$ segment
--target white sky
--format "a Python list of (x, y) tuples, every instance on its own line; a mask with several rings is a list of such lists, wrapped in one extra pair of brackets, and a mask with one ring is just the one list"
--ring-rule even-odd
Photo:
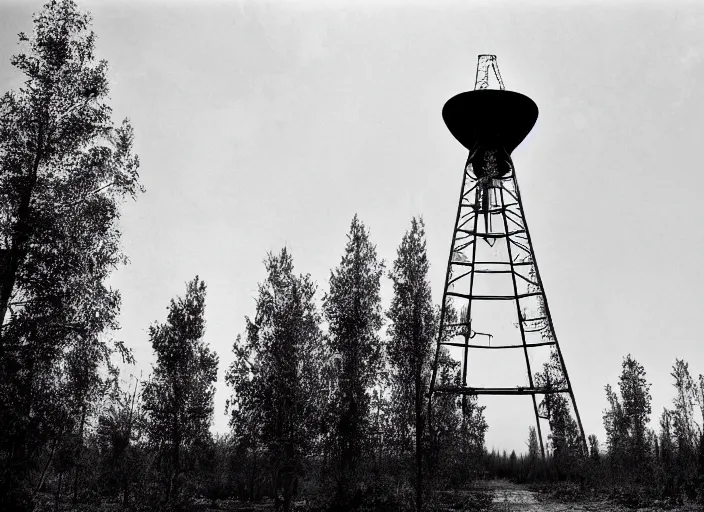
[[(99, 56), (110, 61), (111, 101), (117, 121), (127, 116), (133, 121), (146, 194), (123, 208), (124, 247), (132, 264), (118, 271), (113, 281), (123, 296), (120, 337), (132, 348), (146, 375), (153, 358), (146, 330), (152, 321), (164, 321), (169, 299), (185, 291), (185, 282), (198, 273), (208, 284), (206, 339), (221, 357), (214, 430), (226, 431), (224, 373), (231, 360), (230, 346), (244, 327), (244, 316), (254, 314), (257, 283), (264, 278), (263, 257), (287, 244), (299, 272), (311, 273), (323, 294), (331, 268), (338, 265), (355, 211), (370, 230), (379, 253), (389, 264), (413, 214), (425, 216), (434, 296), (439, 303), (465, 153), (441, 120), (442, 104), (453, 95), (473, 88), (477, 53), (496, 53), (505, 86), (530, 96), (541, 109), (535, 129), (513, 155), (537, 259), (586, 430), (603, 440), (604, 384), (616, 385), (622, 357), (629, 352), (644, 365), (653, 386), (652, 427), (672, 396), (670, 368), (677, 356), (689, 361), (692, 373), (704, 373), (701, 327), (704, 280), (700, 263), (704, 240), (701, 224), (699, 151), (704, 133), (703, 81), (704, 9), (693, 2), (550, 3), (498, 2), (335, 2), (121, 3), (92, 1), (80, 4), (93, 13)], [(523, 450), (531, 417), (529, 397), (487, 399), (488, 447)], [(18, 86), (20, 78), (8, 63), (16, 49), (16, 32), (31, 30), (31, 15), (42, 3), (0, 1), (0, 81), (2, 91)], [(388, 280), (383, 287), (385, 304), (391, 299)]]

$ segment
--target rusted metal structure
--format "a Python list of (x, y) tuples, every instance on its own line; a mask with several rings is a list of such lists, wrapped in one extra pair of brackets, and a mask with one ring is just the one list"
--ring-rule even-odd
[[(475, 90), (455, 95), (443, 107), (443, 118), (452, 135), (470, 152), (465, 166), (444, 285), (439, 332), (429, 394), (429, 417), (431, 417), (433, 393), (449, 393), (462, 395), (465, 407), (468, 395), (530, 395), (532, 400), (541, 452), (545, 456), (540, 419), (548, 419), (539, 409), (537, 395), (564, 393), (569, 395), (578, 425), (584, 451), (586, 447), (583, 429), (573, 391), (554, 328), (528, 228), (511, 154), (533, 128), (538, 116), (538, 109), (535, 103), (525, 95), (505, 90), (494, 55), (479, 55)], [(527, 385), (515, 387), (474, 387), (468, 385), (468, 359), (472, 350), (521, 350), (524, 354), (527, 373)], [(521, 343), (511, 344), (484, 343), (473, 341), (477, 333), (472, 328), (473, 306), (482, 301), (510, 301), (514, 303)], [(548, 347), (556, 352), (563, 375), (556, 385), (536, 386), (529, 353), (537, 347)], [(462, 379), (461, 386), (437, 384), (438, 358), (443, 347), (460, 352)], [(479, 279), (498, 281), (492, 293), (486, 294), (478, 290)], [(485, 243), (494, 251), (493, 258), (478, 256), (478, 246)], [(489, 71), (493, 71), (498, 83), (498, 89), (489, 89)]]

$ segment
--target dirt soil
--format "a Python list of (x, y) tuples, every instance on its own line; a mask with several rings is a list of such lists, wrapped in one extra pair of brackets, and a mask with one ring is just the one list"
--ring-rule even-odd
[(655, 512), (667, 510), (671, 512), (688, 512), (702, 509), (692, 506), (688, 506), (677, 508), (647, 507), (643, 508), (629, 508), (604, 498), (581, 498), (575, 501), (565, 501), (559, 500), (547, 493), (535, 491), (524, 485), (514, 484), (504, 480), (480, 481), (474, 485), (474, 492), (488, 493), (491, 497), (491, 505), (485, 510), (502, 511), (533, 511), (556, 512), (568, 511), (631, 512), (635, 510), (642, 512)]
[[(470, 489), (439, 492), (436, 503), (436, 510), (449, 512), (478, 511), (495, 511), (506, 512), (513, 511), (538, 512), (588, 512), (658, 512), (666, 510), (670, 512), (694, 512), (702, 509), (692, 505), (676, 508), (655, 506), (640, 508), (630, 508), (605, 498), (579, 498), (575, 500), (565, 500), (556, 498), (553, 493), (534, 490), (525, 485), (515, 484), (505, 480), (489, 480), (476, 482)], [(273, 501), (268, 500), (255, 504), (227, 500), (217, 502), (217, 508), (211, 508), (206, 506), (200, 509), (214, 512), (226, 510), (240, 512), (269, 512), (274, 510)], [(298, 501), (295, 510), (307, 510), (305, 501)]]

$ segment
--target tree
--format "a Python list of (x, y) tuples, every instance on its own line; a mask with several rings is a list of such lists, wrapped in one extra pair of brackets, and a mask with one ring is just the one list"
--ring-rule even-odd
[[(127, 121), (115, 128), (107, 102), (107, 62), (94, 60), (95, 35), (90, 29), (90, 16), (80, 12), (73, 1), (50, 1), (34, 19), (34, 34), (18, 36), (25, 49), (10, 60), (25, 77), (24, 85), (17, 91), (5, 93), (0, 99), (0, 383), (0, 450), (6, 463), (1, 473), (4, 498), (14, 494), (9, 488), (25, 478), (25, 472), (39, 451), (49, 441), (70, 432), (81, 432), (99, 380), (98, 367), (107, 364), (116, 349), (127, 358), (131, 357), (123, 346), (102, 333), (117, 326), (120, 298), (118, 292), (107, 287), (105, 282), (116, 264), (126, 261), (119, 248), (120, 235), (117, 225), (122, 199), (135, 196), (142, 190), (138, 180), (138, 158), (132, 154), (133, 130)], [(65, 372), (64, 363), (76, 370), (72, 375)]]
[(659, 445), (660, 457), (658, 467), (665, 480), (664, 493), (667, 496), (672, 496), (676, 491), (674, 479), (675, 469), (675, 450), (673, 441), (672, 430), (671, 412), (667, 408), (663, 408), (659, 422), (660, 426)]
[[(604, 411), (604, 423), (607, 435), (608, 450), (610, 455), (613, 470), (619, 475), (628, 476), (635, 476), (636, 480), (646, 478), (652, 443), (649, 443), (646, 426), (649, 421), (651, 410), (650, 384), (646, 381), (644, 368), (629, 354), (624, 359), (622, 365), (622, 372), (619, 381), (619, 387), (621, 398), (612, 389), (610, 385), (605, 386), (609, 408)], [(666, 450), (665, 446), (661, 439), (660, 450)]]
[(704, 505), (704, 433), (702, 433), (699, 438), (698, 452), (697, 457), (697, 486), (698, 500), (700, 505)]
[(663, 463), (668, 464), (672, 462), (674, 454), (674, 448), (672, 438), (672, 422), (671, 413), (668, 409), (664, 408), (661, 414), (660, 421), (660, 455)]
[(694, 386), (694, 402), (699, 408), (701, 424), (700, 425), (700, 432), (704, 434), (704, 375), (699, 374), (697, 382)]
[(427, 278), (429, 263), (427, 257), (423, 219), (412, 218), (411, 230), (406, 232), (397, 251), (397, 257), (389, 274), (393, 284), (394, 293), (388, 315), (390, 322), (387, 349), (392, 370), (394, 398), (399, 407), (400, 413), (397, 423), (403, 433), (410, 429), (415, 431), (416, 471), (416, 510), (420, 511), (422, 506), (422, 446), (424, 423), (424, 399), (428, 385), (432, 344), (436, 328), (430, 285)]
[[(471, 472), (478, 469), (479, 463), (484, 450), (485, 435), (488, 427), (483, 414), (485, 406), (479, 406), (477, 395), (465, 395), (456, 402), (460, 417), (460, 420), (457, 432), (459, 451), (461, 455), (461, 470), (465, 475), (465, 481), (471, 477)], [(461, 374), (458, 370), (455, 376), (454, 386), (461, 387)]]
[[(546, 393), (539, 405), (549, 422), (551, 432), (548, 437), (554, 456), (562, 459), (580, 455), (582, 451), (582, 442), (576, 421), (572, 416), (568, 401), (562, 393)], [(558, 353), (554, 348), (550, 354), (549, 362), (544, 363), (543, 371), (534, 376), (535, 386), (551, 390), (567, 388)]]
[(589, 455), (592, 460), (596, 461), (600, 461), (600, 451), (599, 442), (596, 435), (592, 434), (588, 436), (589, 451)]
[(629, 355), (624, 358), (619, 384), (622, 400), (624, 418), (626, 422), (629, 436), (631, 454), (639, 464), (645, 462), (648, 453), (646, 439), (646, 426), (649, 421), (649, 416), (651, 412), (651, 405), (650, 384), (646, 381), (644, 367)]
[(608, 383), (605, 388), (609, 408), (604, 411), (603, 418), (604, 425), (607, 437), (607, 448), (608, 452), (611, 456), (612, 465), (621, 462), (625, 454), (626, 450), (628, 433), (626, 421), (621, 403), (617, 394)]
[(147, 422), (147, 435), (151, 444), (165, 460), (165, 473), (170, 477), (165, 491), (167, 500), (177, 498), (178, 479), (182, 469), (181, 452), (209, 439), (209, 428), (213, 411), (214, 383), (217, 379), (218, 356), (211, 351), (203, 340), (205, 328), (204, 314), (206, 286), (197, 276), (187, 284), (186, 295), (170, 301), (166, 323), (161, 324), (155, 323), (149, 329), (149, 335), (157, 360), (152, 376), (143, 389), (143, 408)]
[(334, 431), (335, 457), (341, 469), (338, 480), (338, 498), (345, 502), (349, 497), (350, 486), (356, 483), (360, 460), (365, 453), (370, 423), (370, 389), (374, 384), (380, 371), (382, 359), (382, 346), (379, 334), (382, 324), (382, 314), (380, 296), (380, 281), (384, 266), (377, 258), (375, 246), (371, 243), (368, 231), (355, 214), (352, 222), (345, 251), (339, 266), (330, 273), (329, 290), (324, 299), (323, 310), (329, 326), (328, 344), (331, 352), (339, 362), (337, 387), (332, 403), (332, 414), (335, 419)]
[(288, 511), (294, 489), (304, 456), (313, 452), (318, 438), (321, 408), (319, 398), (322, 392), (319, 363), (322, 346), (322, 335), (320, 329), (320, 316), (314, 302), (316, 287), (309, 275), (294, 276), (292, 256), (284, 248), (278, 257), (269, 254), (265, 262), (268, 277), (259, 287), (255, 320), (247, 319), (247, 336), (244, 343), (239, 339), (234, 349), (236, 358), (226, 375), (226, 382), (233, 388), (234, 394), (227, 404), (231, 411), (231, 423), (236, 439), (249, 444), (260, 442), (265, 446), (274, 460), (276, 478), (275, 489), (277, 504), (281, 490), (284, 511)]
[[(434, 393), (432, 397), (432, 424), (429, 424), (428, 435), (428, 460), (429, 474), (435, 474), (442, 468), (438, 468), (438, 462), (455, 453), (453, 442), (456, 438), (460, 425), (460, 418), (457, 398), (451, 393)], [(437, 360), (437, 367), (436, 386), (447, 386), (455, 384), (460, 373), (460, 362), (452, 358), (449, 352), (445, 347), (441, 347)]]
[(529, 435), (527, 444), (528, 448), (528, 457), (531, 463), (536, 463), (540, 454), (539, 449), (539, 445), (536, 430), (536, 428), (530, 425), (529, 430)]
[(102, 461), (104, 465), (101, 469), (101, 476), (102, 488), (109, 496), (122, 492), (122, 504), (123, 510), (128, 504), (130, 483), (135, 479), (132, 464), (134, 458), (133, 445), (139, 436), (137, 427), (141, 418), (141, 397), (138, 397), (139, 380), (135, 380), (134, 389), (122, 390), (116, 382), (108, 398), (108, 405), (98, 416), (97, 441), (103, 456)]
[(698, 433), (699, 428), (694, 419), (694, 408), (696, 397), (696, 386), (689, 372), (688, 363), (682, 360), (676, 359), (671, 375), (674, 379), (674, 385), (676, 390), (676, 394), (673, 400), (672, 421), (673, 434), (676, 442), (678, 451), (682, 456), (695, 457), (695, 447), (697, 443)]
[(698, 400), (699, 390), (689, 372), (688, 363), (682, 360), (676, 359), (671, 375), (673, 379), (676, 392), (673, 402), (674, 408), (670, 411), (670, 415), (675, 452), (674, 464), (673, 468), (678, 482), (688, 494), (693, 495), (698, 485), (696, 481), (698, 462), (698, 445), (700, 434), (700, 429), (695, 419), (695, 404)]
[[(441, 479), (455, 481), (459, 485), (463, 484), (471, 477), (471, 473), (479, 469), (479, 462), (484, 452), (485, 435), (488, 428), (484, 415), (485, 406), (479, 406), (477, 395), (464, 395), (459, 398), (454, 393), (442, 393), (434, 392), (428, 409), (431, 415), (428, 419), (428, 474)], [(446, 347), (441, 346), (436, 360), (437, 368), (435, 387), (462, 387), (461, 363), (452, 357)], [(441, 341), (446, 342), (458, 335), (467, 335), (461, 326), (457, 326), (457, 313), (451, 300), (447, 298), (445, 310), (445, 329), (443, 329)], [(435, 306), (435, 317), (439, 319), (441, 314), (441, 307)]]
[[(232, 397), (228, 399), (225, 410), (231, 414), (229, 422), (237, 452), (241, 455), (248, 453), (252, 456), (252, 461), (249, 482), (249, 498), (253, 500), (256, 496), (255, 482), (257, 473), (257, 467), (260, 451), (263, 447), (264, 404), (262, 403), (265, 398), (262, 388), (262, 382), (258, 375), (260, 367), (253, 359), (258, 356), (253, 345), (247, 341), (242, 342), (242, 338), (239, 334), (233, 347), (234, 359), (226, 373), (225, 378), (226, 384), (232, 388), (233, 392)], [(247, 326), (251, 322), (246, 318)]]

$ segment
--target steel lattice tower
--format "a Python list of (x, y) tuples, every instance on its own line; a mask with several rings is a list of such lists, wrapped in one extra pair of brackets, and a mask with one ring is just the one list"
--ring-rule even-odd
[[(566, 366), (555, 332), (526, 221), (511, 154), (533, 128), (538, 116), (538, 108), (530, 98), (516, 92), (506, 91), (494, 55), (479, 55), (475, 89), (453, 97), (443, 107), (443, 117), (448, 129), (469, 152), (464, 172), (445, 279), (437, 344), (429, 393), (428, 412), (431, 419), (433, 393), (450, 393), (463, 396), (463, 411), (469, 395), (531, 395), (541, 452), (545, 456), (540, 420), (549, 418), (539, 410), (537, 395), (564, 393), (569, 395), (581, 436), (582, 446), (586, 454), (586, 440)], [(468, 360), (471, 350), (521, 350), (526, 359), (527, 385), (512, 387), (474, 387), (468, 385)], [(515, 319), (522, 343), (507, 345), (491, 345), (491, 336), (486, 344), (471, 341), (479, 334), (472, 329), (473, 313), (480, 301), (512, 301), (515, 305)], [(535, 384), (529, 353), (534, 347), (548, 347), (556, 352), (562, 376), (553, 383), (541, 386)], [(437, 385), (438, 359), (444, 347), (461, 352), (461, 385)], [(497, 281), (503, 280), (504, 288), (488, 294), (478, 291), (479, 278)], [(485, 243), (495, 251), (492, 258), (482, 257), (478, 252), (478, 246)], [(494, 71), (499, 89), (489, 89), (489, 70)]]

